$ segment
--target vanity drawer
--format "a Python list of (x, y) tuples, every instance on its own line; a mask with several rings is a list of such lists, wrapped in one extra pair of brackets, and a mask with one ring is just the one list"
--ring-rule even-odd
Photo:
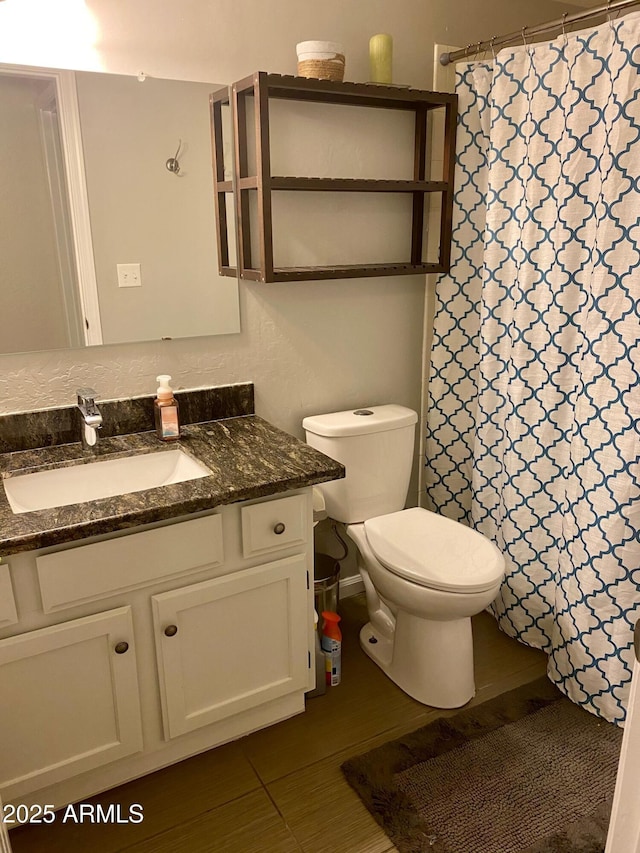
[(15, 624), (18, 620), (9, 567), (4, 564), (0, 566), (0, 627), (6, 627)]
[(201, 568), (221, 564), (224, 558), (221, 514), (216, 514), (199, 518), (38, 557), (36, 562), (44, 612), (49, 612), (101, 598), (109, 594), (143, 586)]
[(242, 536), (243, 554), (245, 558), (255, 555), (303, 543), (306, 538), (307, 514), (307, 503), (305, 495), (296, 495), (290, 497), (267, 501), (242, 507), (241, 511), (242, 523)]

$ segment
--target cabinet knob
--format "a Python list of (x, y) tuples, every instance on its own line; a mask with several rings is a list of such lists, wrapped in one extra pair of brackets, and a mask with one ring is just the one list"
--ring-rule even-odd
[(178, 627), (175, 625), (168, 625), (164, 630), (164, 634), (168, 637), (172, 637), (176, 635), (178, 631)]
[(129, 644), (124, 641), (117, 643), (114, 648), (115, 653), (120, 655), (126, 653), (129, 648)]
[(285, 524), (281, 522), (275, 524), (273, 531), (276, 535), (278, 535), (282, 534), (285, 530)]

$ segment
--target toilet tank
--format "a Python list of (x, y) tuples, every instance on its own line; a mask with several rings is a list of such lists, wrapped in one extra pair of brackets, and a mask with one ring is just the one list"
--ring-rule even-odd
[(356, 523), (377, 516), (404, 509), (411, 473), (417, 413), (395, 403), (367, 408), (307, 417), (302, 421), (308, 444), (343, 464), (346, 470), (346, 478), (317, 486), (323, 492), (329, 517), (345, 523)]

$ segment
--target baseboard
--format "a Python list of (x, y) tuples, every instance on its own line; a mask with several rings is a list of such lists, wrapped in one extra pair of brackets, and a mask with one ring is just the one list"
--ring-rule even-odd
[(351, 597), (359, 593), (364, 591), (364, 586), (360, 574), (340, 579), (339, 584), (339, 595), (340, 599), (343, 599)]

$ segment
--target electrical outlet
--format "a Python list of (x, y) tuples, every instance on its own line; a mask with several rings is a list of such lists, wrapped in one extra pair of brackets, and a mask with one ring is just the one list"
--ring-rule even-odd
[(117, 264), (118, 287), (141, 287), (141, 272), (139, 263), (133, 263), (131, 264)]

